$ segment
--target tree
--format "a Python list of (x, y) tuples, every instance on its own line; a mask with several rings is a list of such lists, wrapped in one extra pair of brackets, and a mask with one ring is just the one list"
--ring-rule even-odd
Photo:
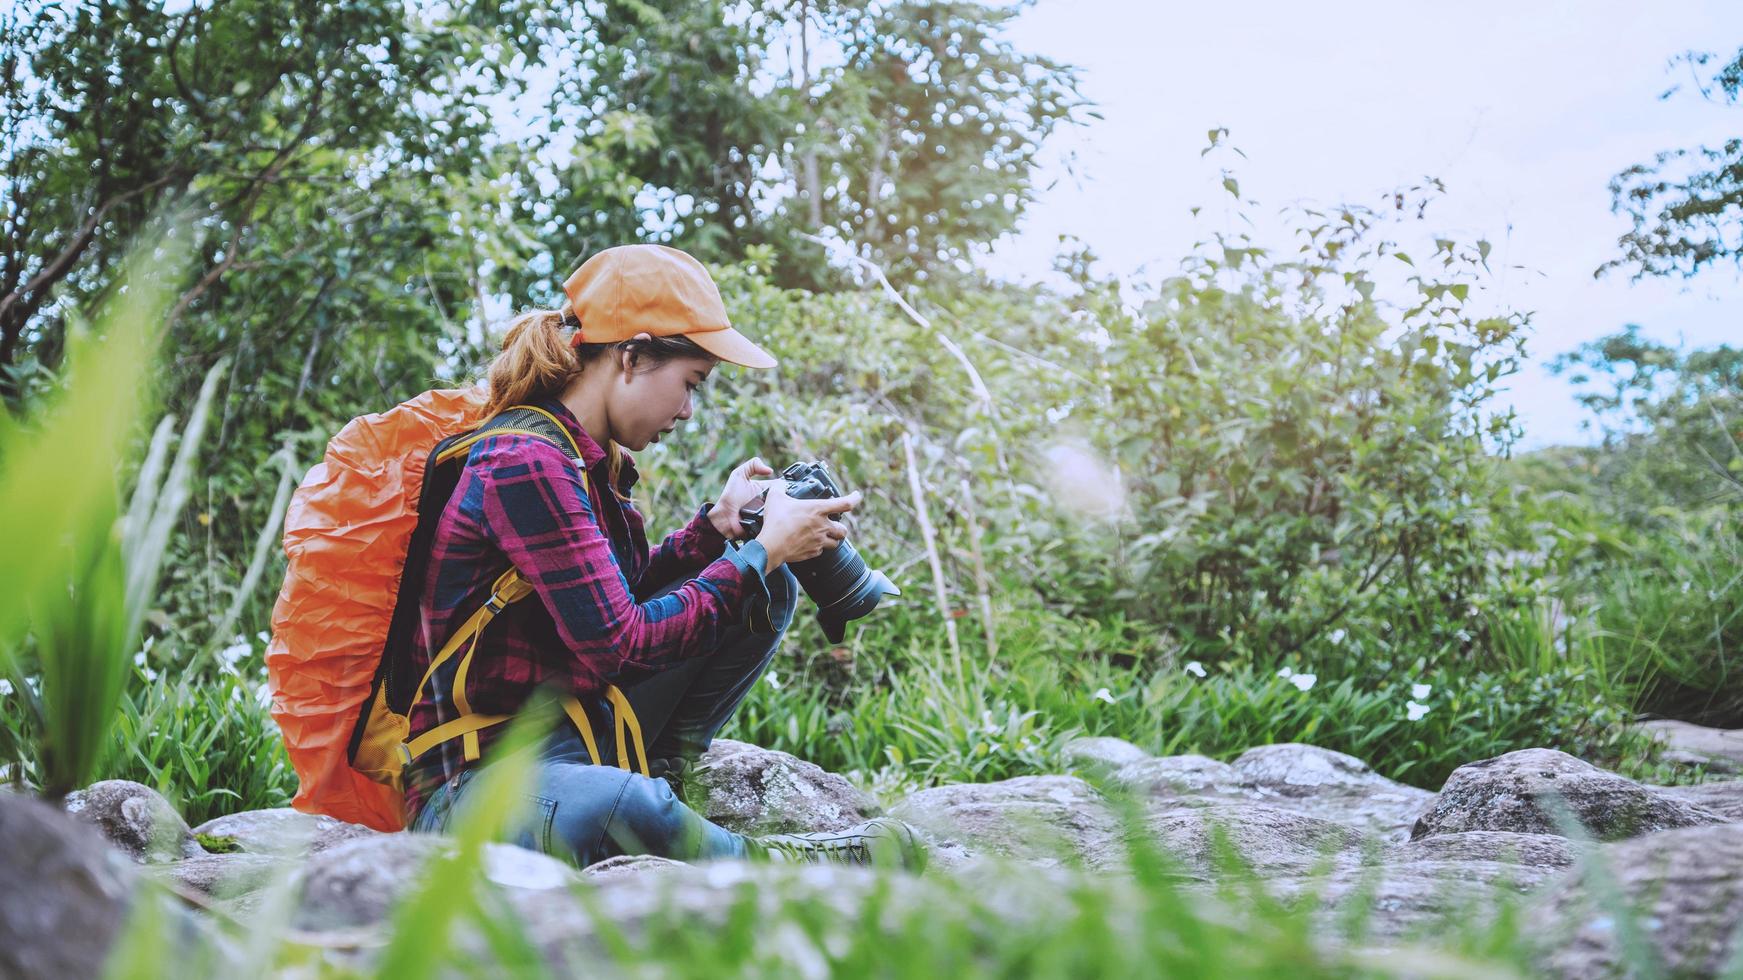
[[(898, 277), (924, 279), (950, 269), (966, 270), (999, 236), (1014, 229), (1035, 193), (1034, 176), (1041, 145), (1059, 125), (1075, 122), (1088, 105), (1079, 92), (1076, 68), (1015, 48), (1003, 34), (1022, 9), (974, 2), (879, 2), (875, 0), (788, 0), (780, 5), (799, 30), (799, 56), (786, 81), (796, 108), (782, 153), (794, 193), (779, 203), (775, 237), (791, 242), (793, 233), (833, 233)], [(826, 63), (822, 52), (836, 52), (839, 62)]]
[[(1628, 214), (1634, 227), (1619, 239), (1622, 255), (1600, 267), (1598, 275), (1619, 267), (1633, 268), (1635, 278), (1651, 275), (1696, 275), (1702, 268), (1724, 260), (1743, 261), (1743, 138), (1730, 138), (1719, 147), (1701, 146), (1670, 149), (1657, 154), (1651, 163), (1637, 164), (1619, 173), (1610, 183), (1613, 211)], [(1735, 106), (1743, 89), (1743, 53), (1741, 49), (1734, 58), (1720, 67), (1699, 87), (1701, 96)], [(1718, 57), (1709, 53), (1689, 53), (1678, 60), (1697, 70), (1706, 70)]]

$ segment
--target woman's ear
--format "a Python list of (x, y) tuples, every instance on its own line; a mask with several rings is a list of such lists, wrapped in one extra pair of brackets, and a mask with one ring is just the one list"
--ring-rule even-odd
[(654, 337), (645, 331), (637, 334), (622, 346), (618, 347), (619, 362), (624, 380), (628, 382), (632, 375), (638, 358), (632, 343), (637, 346), (651, 342)]

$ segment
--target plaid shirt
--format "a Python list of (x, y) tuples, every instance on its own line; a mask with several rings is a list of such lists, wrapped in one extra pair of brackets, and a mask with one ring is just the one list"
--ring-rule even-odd
[[(641, 514), (610, 491), (608, 454), (590, 438), (560, 401), (538, 403), (562, 421), (580, 447), (588, 481), (563, 452), (543, 439), (515, 434), (484, 438), (474, 445), (434, 534), (412, 663), (420, 674), (459, 626), (488, 599), (492, 582), (512, 563), (534, 587), (534, 594), (506, 608), (481, 633), (465, 687), (470, 707), (475, 713), (513, 714), (539, 685), (548, 685), (588, 702), (611, 684), (626, 684), (717, 648), (723, 628), (742, 619), (747, 600), (768, 601), (765, 551), (753, 541), (730, 549), (708, 518), (709, 503), (650, 554)], [(433, 791), (466, 766), (459, 738), (428, 750), (406, 772), (407, 819), (412, 819)], [(461, 657), (456, 654), (423, 689), (410, 714), (410, 738), (459, 716), (450, 692)], [(620, 467), (618, 489), (625, 498), (639, 477), (627, 452)], [(667, 596), (643, 603), (636, 599), (682, 577), (691, 579)], [(479, 732), (484, 749), (506, 725)]]

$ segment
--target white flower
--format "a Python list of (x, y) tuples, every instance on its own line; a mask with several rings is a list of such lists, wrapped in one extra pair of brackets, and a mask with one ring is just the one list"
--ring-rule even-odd
[(776, 672), (770, 669), (763, 677), (771, 687), (778, 690), (781, 686), (781, 682)]
[(1343, 628), (1339, 628), (1332, 631), (1328, 637), (1331, 643), (1335, 645), (1341, 644), (1348, 634)]
[(1191, 661), (1186, 664), (1184, 668), (1186, 672), (1190, 673), (1198, 677), (1203, 678), (1207, 676), (1207, 672), (1201, 662), (1195, 661)]
[(1277, 676), (1281, 678), (1287, 679), (1293, 676), (1293, 670), (1287, 666), (1283, 666), (1277, 673)]
[(263, 644), (266, 644), (270, 642), (270, 634), (266, 631), (259, 631), (256, 635), (257, 640)]
[(9, 696), (13, 694), (14, 690), (13, 686), (10, 680), (4, 679), (0, 679), (0, 696)]
[(1299, 690), (1304, 692), (1310, 690), (1315, 684), (1318, 677), (1314, 674), (1302, 673), (1297, 674), (1290, 678), (1291, 681)]
[(1411, 688), (1411, 698), (1418, 700), (1423, 700), (1428, 698), (1432, 691), (1432, 686), (1427, 684), (1414, 684)]
[(1430, 707), (1412, 700), (1407, 702), (1407, 720), (1412, 721), (1418, 721), (1430, 711)]
[(217, 657), (222, 670), (232, 673), (236, 673), (236, 664), (252, 652), (252, 646), (239, 638), (239, 642), (234, 643), (218, 652)]
[(135, 664), (142, 667), (145, 665), (147, 657), (146, 652), (142, 650), (142, 651), (136, 653), (134, 659)]
[(255, 693), (255, 699), (258, 705), (263, 709), (270, 709), (272, 702), (272, 692), (269, 686), (263, 684), (256, 688)]
[(1095, 700), (1100, 700), (1111, 705), (1115, 703), (1115, 699), (1108, 688), (1104, 687), (1097, 690), (1092, 696)]

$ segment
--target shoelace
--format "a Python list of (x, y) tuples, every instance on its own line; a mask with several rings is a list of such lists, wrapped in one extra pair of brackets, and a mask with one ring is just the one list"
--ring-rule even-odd
[(833, 858), (840, 860), (843, 856), (849, 862), (861, 864), (871, 863), (865, 838), (859, 834), (818, 840), (764, 840), (763, 844), (768, 849), (778, 851), (800, 861), (818, 863)]

